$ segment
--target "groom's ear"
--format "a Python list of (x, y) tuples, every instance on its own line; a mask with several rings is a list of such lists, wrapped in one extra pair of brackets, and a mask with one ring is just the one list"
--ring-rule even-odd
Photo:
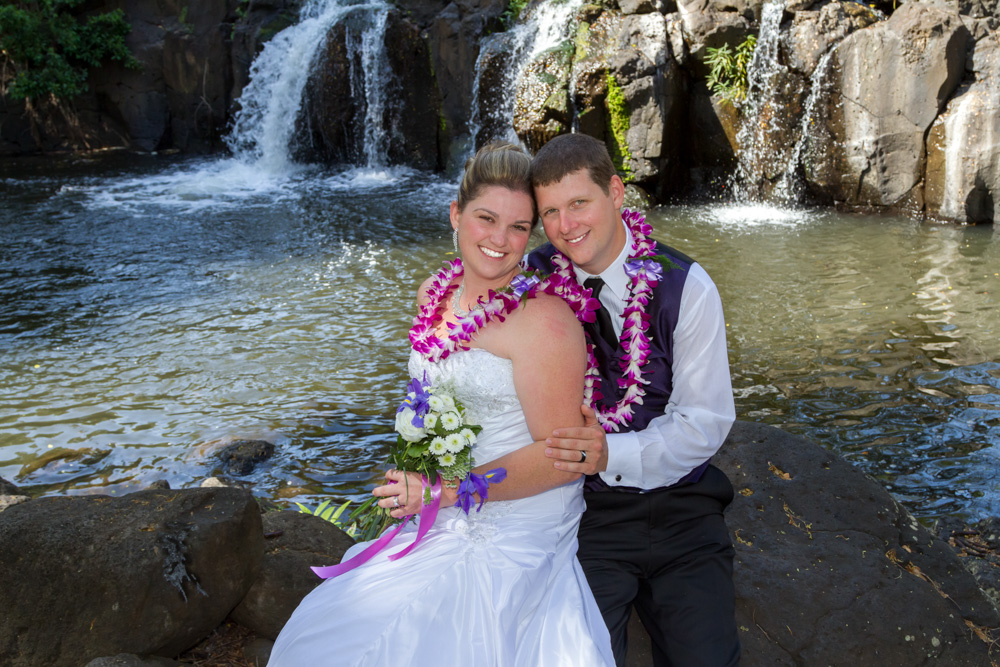
[(609, 188), (609, 193), (612, 197), (616, 208), (620, 209), (623, 205), (624, 201), (625, 187), (623, 182), (619, 176), (616, 174), (611, 177)]
[(459, 212), (458, 205), (457, 201), (452, 201), (450, 205), (450, 217), (451, 225), (453, 229), (457, 230), (459, 222)]

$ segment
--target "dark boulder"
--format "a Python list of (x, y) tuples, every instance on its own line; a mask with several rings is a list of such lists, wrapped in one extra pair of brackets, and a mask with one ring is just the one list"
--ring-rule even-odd
[(235, 440), (219, 451), (218, 456), (223, 465), (223, 469), (226, 473), (239, 476), (250, 474), (259, 463), (270, 459), (274, 452), (275, 447), (273, 443), (261, 440)]
[(809, 441), (768, 426), (738, 421), (714, 462), (731, 478), (737, 494), (726, 515), (736, 549), (735, 570), (737, 621), (743, 647), (743, 667), (783, 664), (896, 665), (948, 664), (953, 665), (990, 665), (990, 646), (985, 640), (1000, 627), (1000, 615), (951, 547), (935, 537), (898, 504), (883, 487), (839, 457)]
[(259, 508), (250, 493), (239, 489), (196, 489), (176, 491), (144, 490), (118, 499), (104, 496), (43, 498), (9, 508), (0, 515), (0, 610), (0, 664), (13, 666), (78, 666), (99, 657), (124, 653), (172, 657), (198, 642), (220, 624), (245, 595), (259, 570), (263, 544)]
[(17, 486), (5, 479), (0, 478), (0, 495), (22, 495), (21, 491)]
[[(434, 169), (443, 166), (441, 101), (428, 48), (417, 27), (393, 9), (384, 18), (376, 12), (354, 11), (330, 28), (305, 88), (302, 111), (296, 122), (298, 142), (294, 152), (299, 159), (331, 163), (403, 164), (419, 168)], [(379, 34), (381, 53), (370, 59), (363, 57), (363, 34)]]
[(338, 564), (347, 550), (354, 544), (353, 540), (329, 521), (300, 512), (290, 511), (266, 512), (263, 516), (265, 540), (264, 555), (258, 576), (244, 598), (231, 614), (232, 620), (266, 638), (274, 640), (303, 597), (323, 581), (309, 567)]

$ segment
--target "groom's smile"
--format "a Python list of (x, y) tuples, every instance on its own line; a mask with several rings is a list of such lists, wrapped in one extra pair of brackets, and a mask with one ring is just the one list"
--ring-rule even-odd
[(558, 182), (534, 187), (536, 200), (546, 234), (552, 244), (576, 265), (591, 275), (598, 275), (611, 264), (624, 246), (626, 236), (619, 212), (624, 196), (624, 185), (618, 176), (612, 176), (606, 190), (593, 181), (587, 168), (566, 175)]

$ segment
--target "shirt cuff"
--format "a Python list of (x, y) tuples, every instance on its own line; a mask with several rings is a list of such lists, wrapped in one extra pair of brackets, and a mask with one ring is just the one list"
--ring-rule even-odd
[(601, 479), (610, 486), (625, 486), (642, 488), (642, 473), (641, 450), (638, 435), (634, 432), (607, 434), (608, 462), (606, 471), (600, 473)]

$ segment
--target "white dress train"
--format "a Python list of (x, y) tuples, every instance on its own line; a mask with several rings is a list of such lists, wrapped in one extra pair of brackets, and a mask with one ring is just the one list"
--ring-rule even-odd
[[(278, 636), (268, 667), (471, 665), (478, 667), (612, 667), (614, 663), (608, 632), (576, 558), (576, 532), (584, 506), (581, 480), (523, 500), (486, 503), (478, 514), (474, 508), (468, 516), (455, 507), (442, 509), (424, 540), (407, 555), (393, 562), (387, 558), (413, 541), (417, 533), (412, 521), (384, 550), (362, 566), (321, 584), (302, 601)], [(413, 352), (409, 362), (411, 376), (450, 384), (466, 411), (466, 421), (484, 427), (473, 450), (477, 464), (489, 462), (532, 441), (514, 388), (512, 362), (475, 348), (432, 364)], [(359, 543), (344, 556), (345, 561), (367, 546)]]

